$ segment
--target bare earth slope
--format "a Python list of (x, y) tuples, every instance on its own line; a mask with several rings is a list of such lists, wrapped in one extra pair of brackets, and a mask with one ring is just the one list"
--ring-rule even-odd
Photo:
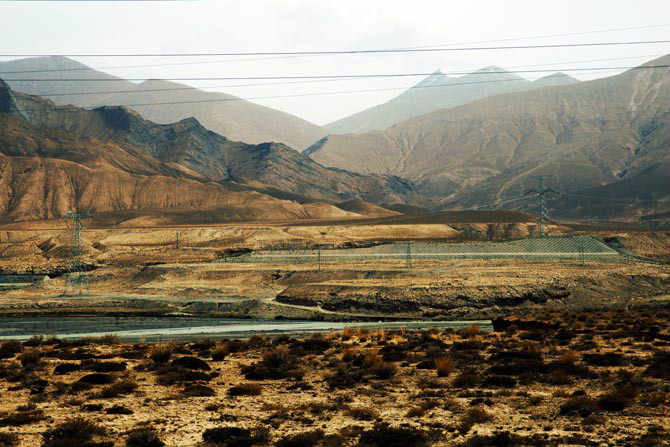
[(220, 220), (235, 221), (313, 218), (337, 218), (358, 216), (325, 204), (310, 204), (302, 205), (292, 201), (279, 200), (266, 195), (250, 191), (235, 191), (216, 183), (200, 180), (186, 172), (159, 162), (152, 157), (131, 146), (85, 138), (77, 138), (63, 132), (41, 129), (10, 115), (0, 113), (0, 221), (40, 220), (63, 216), (68, 210), (86, 208), (98, 212), (122, 212), (130, 210), (158, 210), (187, 211), (196, 216), (199, 209), (218, 210)]
[[(35, 95), (63, 94), (52, 98), (56, 104), (63, 105), (71, 104), (82, 107), (123, 104), (139, 104), (132, 107), (146, 118), (158, 123), (171, 123), (194, 116), (207, 127), (234, 140), (256, 143), (271, 141), (280, 142), (301, 150), (323, 136), (325, 132), (322, 128), (290, 114), (252, 103), (224, 93), (202, 91), (197, 89), (183, 89), (184, 85), (165, 81), (148, 81), (138, 84), (92, 69), (83, 64), (65, 57), (43, 57), (0, 62), (0, 78), (5, 79), (14, 90)], [(12, 79), (72, 79), (68, 81), (12, 81)], [(103, 79), (103, 81), (87, 82), (77, 79)], [(173, 103), (168, 105), (138, 105), (155, 103)], [(112, 93), (121, 91), (128, 93)]]
[(138, 113), (123, 107), (102, 107), (92, 110), (56, 106), (51, 102), (40, 97), (12, 92), (0, 80), (0, 107), (39, 127), (54, 129), (85, 137), (131, 145), (170, 166), (176, 166), (198, 177), (216, 181), (234, 181), (247, 184), (251, 187), (284, 198), (306, 198), (336, 202), (358, 198), (377, 203), (405, 203), (417, 196), (411, 183), (393, 176), (363, 175), (322, 166), (306, 156), (280, 143), (265, 143), (254, 145), (232, 141), (204, 127), (193, 117), (173, 124), (156, 124), (141, 117)]
[[(569, 194), (601, 194), (599, 188), (618, 184), (629, 185), (628, 195), (637, 205), (644, 205), (640, 212), (647, 213), (665, 209), (670, 191), (669, 183), (645, 180), (646, 175), (663, 172), (670, 159), (670, 69), (664, 68), (633, 70), (609, 78), (560, 87), (549, 87), (527, 92), (512, 93), (483, 99), (467, 105), (435, 112), (403, 122), (386, 130), (357, 135), (333, 135), (326, 137), (307, 151), (313, 159), (325, 165), (369, 173), (396, 174), (414, 181), (420, 192), (427, 195), (448, 196), (445, 203), (458, 203), (467, 206), (518, 197), (521, 192), (534, 186), (534, 175), (547, 174), (549, 185)], [(604, 210), (609, 217), (629, 217), (629, 212), (620, 207)], [(652, 188), (654, 200), (641, 204), (637, 197), (648, 192), (641, 185)], [(670, 55), (648, 63), (655, 66), (670, 64)], [(559, 205), (559, 209), (567, 212), (573, 202)], [(584, 209), (581, 215), (592, 211)]]

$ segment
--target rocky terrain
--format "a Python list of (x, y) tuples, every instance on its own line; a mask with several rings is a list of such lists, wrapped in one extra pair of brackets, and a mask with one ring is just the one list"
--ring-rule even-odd
[[(300, 149), (307, 147), (326, 133), (322, 128), (290, 114), (266, 107), (223, 93), (205, 91), (168, 81), (150, 80), (137, 84), (103, 72), (92, 69), (81, 63), (65, 57), (50, 57), (21, 59), (5, 62), (0, 60), (0, 79), (5, 79), (15, 91), (36, 95), (48, 95), (57, 105), (73, 105), (83, 107), (113, 106), (119, 104), (137, 104), (131, 108), (140, 113), (144, 118), (157, 123), (170, 124), (193, 116), (209, 129), (233, 140), (255, 144), (273, 141)], [(21, 81), (27, 79), (70, 79), (53, 81)], [(83, 82), (76, 79), (97, 79), (97, 82)], [(140, 104), (171, 103), (168, 105), (140, 105)]]
[(267, 338), (260, 334), (247, 340), (207, 340), (168, 344), (122, 344), (113, 336), (75, 340), (35, 337), (25, 342), (6, 341), (0, 344), (0, 442), (7, 446), (185, 446), (369, 447), (578, 446), (664, 447), (670, 445), (669, 407), (670, 339), (666, 322), (670, 315), (667, 307), (614, 312), (569, 312), (539, 313), (496, 319), (493, 333), (482, 332), (476, 325), (459, 330), (397, 331), (351, 329), (304, 338)]
[(670, 71), (667, 67), (670, 55), (646, 63), (662, 68), (636, 69), (612, 77), (570, 85), (492, 96), (464, 105), (434, 112), (402, 122), (388, 129), (356, 135), (329, 135), (305, 151), (315, 160), (325, 165), (359, 172), (398, 175), (414, 182), (421, 194), (439, 198), (446, 207), (472, 206), (499, 201), (505, 207), (527, 207), (523, 201), (506, 202), (537, 186), (535, 175), (547, 175), (547, 185), (563, 194), (551, 205), (555, 214), (573, 218), (636, 220), (642, 216), (667, 212), (670, 193), (663, 174), (670, 169), (670, 119)]
[(256, 145), (234, 142), (206, 129), (193, 118), (169, 125), (155, 124), (124, 108), (104, 107), (92, 111), (58, 106), (42, 98), (13, 92), (0, 80), (0, 161), (2, 168), (0, 206), (2, 218), (6, 221), (46, 219), (64, 215), (68, 210), (86, 208), (96, 212), (139, 210), (215, 210), (221, 221), (280, 220), (297, 218), (350, 217), (358, 215), (318, 201), (337, 203), (355, 199), (369, 200), (378, 203), (405, 203), (417, 196), (412, 183), (393, 176), (363, 175), (321, 166), (307, 157), (281, 144), (267, 143)]

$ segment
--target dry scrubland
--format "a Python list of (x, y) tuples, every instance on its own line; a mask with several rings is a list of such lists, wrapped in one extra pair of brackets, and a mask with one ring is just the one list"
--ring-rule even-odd
[(332, 447), (507, 446), (606, 446), (656, 447), (670, 445), (670, 334), (667, 323), (670, 313), (667, 309), (623, 312), (545, 313), (519, 319), (504, 318), (494, 321), (495, 333), (483, 333), (475, 326), (456, 331), (385, 331), (348, 330), (301, 339), (254, 337), (248, 340), (213, 340), (165, 345), (124, 344), (111, 337), (73, 341), (35, 338), (25, 343), (5, 342), (0, 346), (0, 446), (225, 446)]
[[(462, 240), (465, 233), (473, 238), (498, 240), (526, 236), (534, 231), (534, 223), (353, 225), (264, 225), (260, 224), (170, 228), (99, 228), (85, 231), (87, 263), (95, 270), (90, 271), (91, 296), (76, 299), (59, 297), (64, 288), (64, 275), (69, 252), (67, 235), (60, 227), (40, 229), (34, 223), (17, 225), (0, 232), (0, 267), (6, 273), (30, 273), (53, 276), (24, 289), (3, 291), (0, 295), (0, 314), (56, 312), (66, 313), (149, 314), (185, 313), (203, 315), (267, 318), (326, 318), (330, 319), (395, 317), (443, 319), (458, 318), (477, 318), (542, 308), (559, 310), (641, 304), (667, 294), (670, 278), (667, 266), (642, 262), (618, 263), (520, 259), (413, 260), (412, 268), (407, 268), (403, 260), (374, 260), (339, 263), (323, 262), (319, 272), (315, 263), (279, 264), (240, 264), (227, 261), (248, 250), (287, 247), (312, 247), (316, 244), (351, 247), (391, 240)], [(647, 257), (665, 260), (670, 238), (667, 232), (610, 232), (602, 232), (602, 237), (615, 238), (628, 250)], [(551, 227), (553, 233), (568, 232), (566, 227)], [(180, 248), (175, 247), (175, 232), (179, 230)]]

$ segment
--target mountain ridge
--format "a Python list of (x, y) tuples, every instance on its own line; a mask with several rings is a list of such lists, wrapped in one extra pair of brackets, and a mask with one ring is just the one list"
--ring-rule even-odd
[(497, 66), (488, 66), (459, 77), (449, 76), (438, 70), (387, 102), (375, 106), (323, 126), (332, 134), (363, 133), (369, 131), (386, 129), (405, 120), (441, 109), (454, 107), (469, 103), (481, 98), (513, 91), (527, 90), (545, 86), (578, 82), (572, 77), (548, 80), (550, 76), (534, 81), (529, 81), (518, 75)]
[[(4, 79), (14, 91), (40, 96), (58, 94), (51, 97), (56, 105), (72, 105), (86, 108), (118, 104), (156, 104), (131, 107), (145, 118), (159, 124), (168, 124), (190, 117), (196, 117), (205, 127), (234, 140), (254, 144), (270, 141), (281, 142), (297, 149), (303, 149), (325, 134), (325, 130), (314, 124), (288, 113), (262, 106), (225, 93), (204, 91), (186, 85), (164, 80), (148, 80), (138, 84), (123, 79), (91, 68), (70, 58), (59, 56), (19, 59), (0, 63), (0, 78)], [(58, 81), (21, 81), (27, 77), (31, 79), (62, 79)], [(98, 82), (84, 82), (77, 79), (98, 79)], [(174, 103), (165, 106), (159, 103)]]
[[(670, 125), (670, 77), (668, 68), (640, 68), (603, 79), (492, 96), (453, 108), (435, 111), (403, 122), (384, 130), (355, 135), (328, 135), (305, 152), (324, 165), (364, 172), (400, 175), (414, 182), (420, 193), (438, 198), (446, 206), (453, 203), (466, 207), (514, 198), (531, 186), (531, 176), (544, 174), (566, 193), (575, 193), (630, 179), (659, 164), (665, 163), (669, 155), (670, 136), (667, 130)], [(641, 66), (669, 65), (670, 59), (668, 55)], [(654, 186), (660, 198), (669, 193), (664, 182)], [(559, 211), (570, 215), (568, 198), (556, 206)], [(630, 217), (630, 213), (621, 209), (617, 215), (611, 207), (611, 216)], [(655, 206), (647, 204), (642, 211), (651, 213)], [(664, 202), (658, 201), (657, 206), (665, 207)], [(589, 215), (588, 209), (580, 214)]]

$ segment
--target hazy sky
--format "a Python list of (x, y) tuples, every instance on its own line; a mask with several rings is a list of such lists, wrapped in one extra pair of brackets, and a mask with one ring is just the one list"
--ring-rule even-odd
[[(670, 39), (670, 0), (566, 0), (556, 1), (520, 0), (469, 0), (465, 1), (427, 0), (398, 1), (386, 0), (340, 0), (331, 2), (312, 0), (232, 0), (152, 1), (0, 1), (0, 54), (18, 54), (219, 52), (342, 50), (446, 45), (471, 46), (484, 40), (488, 46)], [(251, 60), (235, 57), (179, 58), (78, 58), (81, 62), (94, 67), (181, 62), (211, 62), (207, 64), (102, 70), (118, 76), (155, 78), (192, 77), (361, 74), (366, 73), (393, 73), (473, 70), (494, 64), (509, 69), (532, 65), (536, 68), (614, 67), (635, 65), (670, 52), (670, 44), (650, 45), (584, 48), (328, 56)], [(388, 100), (402, 91), (387, 91), (293, 98), (256, 99), (255, 102), (294, 114), (318, 124), (324, 124)], [(297, 83), (282, 85), (235, 87), (230, 85), (251, 82), (186, 82), (201, 87), (226, 84), (224, 88), (212, 88), (246, 98), (254, 97), (386, 88), (404, 88), (418, 82), (417, 78)], [(585, 32), (663, 24), (655, 28), (554, 37), (536, 38), (548, 35)], [(607, 76), (604, 72), (569, 74), (584, 79)], [(510, 42), (506, 39), (534, 37)], [(543, 75), (526, 74), (529, 79)], [(627, 59), (598, 61), (592, 59)]]

